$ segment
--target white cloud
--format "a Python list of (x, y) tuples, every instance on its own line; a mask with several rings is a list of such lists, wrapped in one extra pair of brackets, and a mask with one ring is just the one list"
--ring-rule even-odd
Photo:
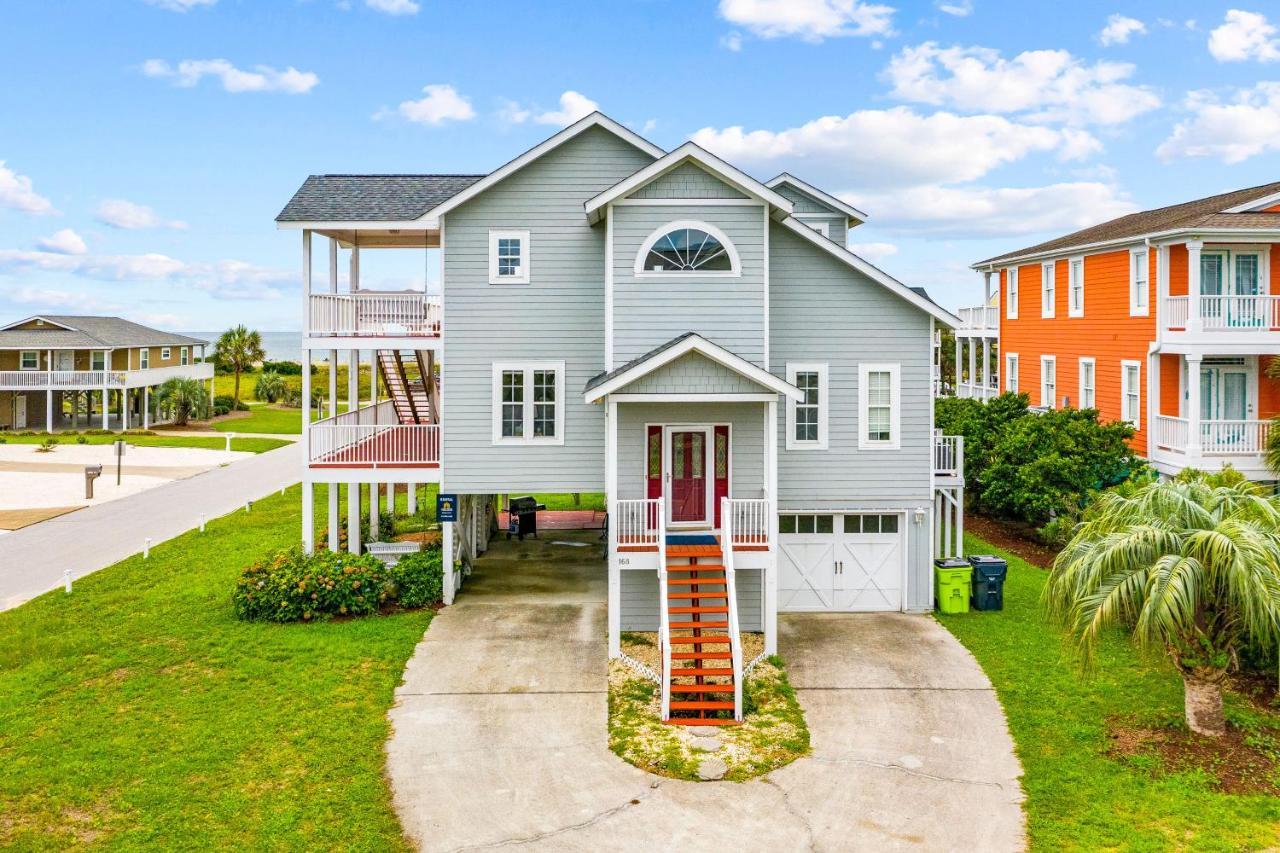
[(72, 310), (76, 312), (93, 313), (113, 313), (125, 310), (124, 306), (116, 303), (107, 302), (89, 294), (60, 289), (23, 286), (5, 293), (5, 299), (14, 304), (34, 307), (36, 310), (57, 311)]
[(98, 221), (117, 229), (128, 230), (155, 229), (160, 228), (178, 230), (186, 229), (188, 224), (181, 220), (164, 220), (152, 208), (123, 199), (108, 199), (101, 202), (96, 211), (96, 217)]
[(1253, 59), (1263, 62), (1280, 61), (1280, 41), (1277, 37), (1277, 28), (1268, 21), (1264, 14), (1233, 9), (1226, 13), (1224, 23), (1211, 31), (1208, 46), (1211, 55), (1220, 62), (1243, 61)]
[(939, 10), (947, 14), (958, 17), (966, 17), (972, 14), (974, 10), (972, 0), (938, 0), (936, 5)]
[(163, 9), (176, 12), (186, 12), (198, 7), (205, 6), (214, 6), (219, 0), (144, 0), (147, 4)]
[(793, 170), (825, 185), (867, 188), (915, 186), (942, 182), (954, 183), (978, 179), (1000, 165), (1018, 161), (1033, 153), (1054, 153), (1061, 159), (1078, 159), (1101, 148), (1087, 132), (1016, 123), (998, 115), (961, 116), (946, 112), (922, 115), (905, 106), (884, 110), (862, 110), (846, 116), (826, 116), (783, 131), (702, 128), (691, 139), (735, 164), (763, 172)]
[(219, 78), (224, 90), (232, 93), (255, 92), (280, 92), (288, 94), (306, 94), (320, 82), (316, 73), (300, 71), (291, 66), (281, 71), (266, 65), (255, 65), (252, 70), (239, 69), (226, 59), (194, 60), (181, 60), (176, 67), (161, 59), (150, 59), (143, 64), (142, 70), (147, 77), (171, 79), (175, 85), (182, 87), (195, 87), (205, 75)]
[(1135, 72), (1133, 64), (1101, 61), (1089, 66), (1065, 50), (1026, 51), (1006, 61), (997, 50), (981, 47), (940, 47), (933, 41), (914, 47), (906, 47), (891, 60), (883, 75), (893, 86), (892, 95), (900, 99), (963, 110), (1002, 113), (1026, 113), (1029, 120), (1108, 125), (1118, 124), (1160, 106), (1160, 99), (1151, 88), (1121, 83)]
[(419, 3), (409, 0), (365, 0), (366, 6), (374, 10), (395, 16), (417, 14), (420, 9)]
[(884, 259), (897, 254), (899, 250), (895, 244), (887, 242), (868, 242), (864, 243), (852, 243), (848, 245), (849, 250), (855, 254), (875, 264)]
[(821, 42), (824, 38), (854, 36), (885, 36), (893, 34), (892, 23), (894, 8), (884, 5), (861, 2), (857, 0), (720, 0), (719, 14), (731, 23), (744, 27), (761, 38), (797, 37), (812, 42)]
[(578, 92), (571, 90), (566, 90), (559, 98), (560, 109), (541, 113), (534, 117), (534, 121), (541, 124), (564, 126), (571, 124), (599, 109), (599, 104)]
[(720, 41), (720, 45), (731, 52), (737, 52), (741, 51), (743, 42), (742, 35), (739, 31), (733, 31), (721, 37)]
[(1104, 46), (1120, 45), (1127, 44), (1134, 35), (1144, 35), (1148, 32), (1146, 26), (1142, 21), (1116, 13), (1109, 15), (1106, 24), (1098, 36), (1099, 42)]
[(1137, 208), (1119, 194), (1113, 185), (1094, 182), (1075, 182), (1028, 188), (1002, 188), (923, 186), (895, 192), (871, 194), (864, 193), (840, 194), (863, 209), (873, 212), (878, 226), (899, 228), (915, 236), (924, 235), (966, 238), (1074, 230), (1132, 212)]
[(42, 215), (57, 213), (50, 201), (34, 191), (33, 184), (29, 177), (17, 173), (7, 167), (4, 160), (0, 160), (0, 206), (19, 210), (28, 213)]
[(516, 101), (508, 99), (502, 99), (497, 115), (502, 122), (509, 124), (521, 124), (529, 120), (532, 115), (532, 110), (524, 107)]
[(217, 298), (234, 299), (277, 299), (296, 287), (298, 274), (264, 267), (237, 260), (189, 263), (158, 253), (126, 255), (71, 255), (52, 252), (0, 249), (0, 273), (58, 273), (102, 281), (167, 283), (193, 287)]
[(424, 97), (417, 100), (402, 101), (398, 107), (398, 114), (406, 120), (424, 125), (437, 126), (450, 121), (465, 121), (474, 118), (475, 112), (468, 99), (458, 93), (453, 86), (446, 84), (433, 84), (423, 87)]
[(76, 232), (69, 228), (58, 230), (49, 237), (40, 239), (37, 244), (42, 251), (70, 255), (81, 255), (87, 253), (88, 248), (83, 238)]
[(1189, 92), (1184, 105), (1194, 116), (1177, 124), (1171, 135), (1158, 146), (1155, 153), (1162, 161), (1198, 157), (1214, 157), (1226, 163), (1237, 163), (1263, 153), (1280, 151), (1280, 81), (1259, 82), (1251, 88), (1237, 90), (1229, 100), (1223, 100), (1218, 94), (1205, 90)]

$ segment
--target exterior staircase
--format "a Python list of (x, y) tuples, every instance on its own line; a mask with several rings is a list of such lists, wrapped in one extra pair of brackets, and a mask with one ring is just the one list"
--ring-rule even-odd
[(664, 696), (667, 706), (666, 722), (679, 725), (732, 725), (741, 722), (741, 697), (742, 659), (732, 564), (726, 566), (719, 545), (680, 549), (690, 555), (663, 553), (666, 569), (660, 585), (660, 594), (665, 595), (664, 620), (667, 624), (664, 633), (669, 642), (669, 662), (666, 667)]
[(407, 374), (401, 353), (396, 350), (378, 350), (376, 355), (380, 373), (400, 424), (426, 424), (435, 423), (434, 413), (436, 409), (431, 404), (431, 393), (426, 386), (432, 381), (431, 374), (427, 371), (420, 355), (416, 355), (422, 379), (411, 380)]

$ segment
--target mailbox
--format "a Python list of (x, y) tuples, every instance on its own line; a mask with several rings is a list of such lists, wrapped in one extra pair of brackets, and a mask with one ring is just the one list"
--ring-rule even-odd
[(100, 463), (95, 465), (86, 465), (84, 470), (85, 478), (85, 495), (86, 499), (93, 499), (94, 480), (101, 476), (102, 468)]

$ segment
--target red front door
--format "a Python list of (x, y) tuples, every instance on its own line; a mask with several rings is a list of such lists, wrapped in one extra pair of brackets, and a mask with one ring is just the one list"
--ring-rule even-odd
[(707, 447), (707, 434), (705, 430), (671, 430), (670, 435), (670, 479), (671, 521), (677, 523), (693, 523), (707, 521), (707, 492), (708, 487), (706, 467)]

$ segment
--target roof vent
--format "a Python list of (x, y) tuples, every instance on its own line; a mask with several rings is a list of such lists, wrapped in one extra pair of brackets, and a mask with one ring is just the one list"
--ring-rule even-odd
[(44, 324), (44, 320), (40, 318), (36, 318), (36, 325), (39, 326), (43, 326)]

